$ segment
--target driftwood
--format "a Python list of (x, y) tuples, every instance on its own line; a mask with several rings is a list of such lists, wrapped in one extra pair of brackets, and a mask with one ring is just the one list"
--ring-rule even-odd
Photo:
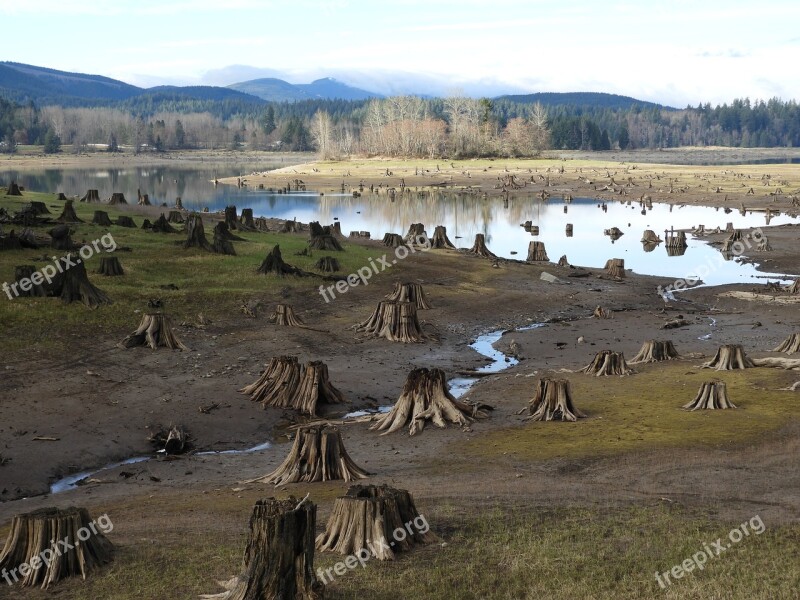
[[(687, 247), (686, 234), (682, 231), (675, 232), (666, 232), (665, 246), (668, 250), (675, 249), (685, 249)], [(672, 255), (682, 255), (683, 251), (678, 254), (669, 254)]]
[(576, 408), (573, 403), (570, 384), (567, 379), (538, 378), (535, 384), (535, 394), (528, 408), (529, 416), (525, 420), (542, 421), (568, 421), (572, 422), (587, 416)]
[[(10, 583), (11, 577), (25, 587), (38, 586), (45, 589), (63, 579), (80, 576), (84, 581), (88, 575), (113, 560), (114, 547), (103, 534), (103, 527), (98, 527), (85, 508), (70, 507), (65, 509), (44, 508), (13, 517), (10, 531), (4, 547), (0, 553), (0, 570)], [(19, 569), (24, 564), (29, 568)], [(47, 562), (43, 561), (44, 556), (48, 558)], [(24, 575), (20, 571), (28, 571)], [(15, 573), (20, 573), (19, 579)]]
[(624, 354), (608, 350), (604, 350), (597, 353), (595, 357), (591, 363), (579, 371), (587, 374), (597, 376), (606, 376), (617, 375), (621, 376), (629, 374), (633, 372), (625, 361)]
[(432, 543), (439, 539), (430, 531), (426, 520), (418, 512), (411, 494), (406, 490), (392, 488), (386, 485), (381, 486), (356, 484), (349, 487), (346, 494), (336, 499), (324, 532), (316, 538), (317, 550), (338, 552), (343, 555), (359, 555), (366, 553), (379, 560), (393, 560), (396, 552), (410, 551), (414, 545)]
[(454, 244), (449, 239), (447, 235), (446, 227), (440, 225), (435, 227), (433, 236), (430, 241), (430, 247), (433, 249), (455, 249)]
[(125, 274), (122, 266), (116, 256), (112, 256), (110, 257), (102, 257), (101, 260), (100, 266), (97, 271), (100, 274), (106, 276), (121, 276)]
[(340, 265), (338, 261), (335, 257), (329, 256), (323, 256), (318, 259), (314, 266), (314, 268), (323, 272), (336, 272), (341, 269)]
[(404, 302), (388, 301), (380, 301), (370, 317), (365, 321), (355, 326), (356, 331), (365, 333), (370, 337), (382, 337), (390, 341), (396, 342), (411, 343), (423, 341), (426, 337), (422, 331), (417, 316), (417, 308), (414, 302)]
[(393, 292), (385, 296), (386, 300), (401, 302), (413, 302), (418, 310), (432, 309), (431, 305), (428, 303), (423, 289), (421, 285), (416, 283), (404, 283), (396, 282)]
[(608, 276), (618, 279), (625, 278), (625, 274), (624, 259), (616, 258), (612, 258), (607, 261), (604, 267)]
[(592, 316), (594, 318), (605, 319), (609, 319), (613, 318), (613, 313), (611, 310), (603, 308), (602, 306), (598, 305), (594, 310)]
[(134, 228), (136, 227), (135, 223), (131, 217), (127, 216), (119, 216), (115, 224), (118, 226), (130, 228)]
[(162, 313), (149, 313), (144, 315), (138, 329), (121, 341), (120, 346), (124, 348), (129, 348), (141, 346), (147, 346), (154, 350), (160, 347), (165, 347), (170, 349), (189, 350), (177, 337), (173, 331), (171, 322), (168, 316)]
[(796, 352), (800, 352), (800, 333), (794, 333), (787, 338), (778, 346), (771, 351), (778, 352), (783, 352), (790, 355)]
[(298, 503), (297, 498), (291, 497), (286, 500), (259, 500), (255, 505), (249, 522), (249, 536), (245, 551), (242, 573), (223, 585), (228, 590), (220, 594), (200, 596), (205, 599), (232, 600), (321, 600), (324, 596), (324, 584), (316, 579), (313, 564), (316, 521), (316, 505), (304, 499)]
[(792, 359), (780, 357), (768, 357), (764, 358), (760, 358), (752, 359), (752, 362), (755, 367), (765, 367), (780, 368), (790, 370), (800, 370), (800, 359)]
[(409, 373), (400, 396), (391, 411), (381, 416), (369, 429), (384, 432), (383, 436), (408, 426), (410, 436), (421, 433), (429, 420), (439, 428), (445, 428), (448, 422), (467, 428), (474, 420), (488, 417), (492, 406), (471, 404), (455, 398), (449, 391), (444, 371), (437, 368), (416, 368)]
[(137, 189), (137, 196), (138, 200), (137, 205), (147, 206), (151, 205), (148, 194), (142, 194), (140, 190), (141, 189)]
[(637, 355), (627, 363), (631, 364), (648, 363), (666, 361), (680, 358), (680, 357), (672, 342), (668, 340), (664, 341), (646, 340)]
[(690, 411), (708, 409), (720, 409), (737, 408), (728, 398), (727, 395), (726, 385), (723, 381), (716, 380), (703, 383), (694, 399), (682, 407)]
[(536, 241), (529, 242), (528, 255), (526, 261), (529, 262), (545, 261), (549, 261), (545, 248), (544, 242)]
[(93, 218), (92, 223), (98, 225), (106, 227), (110, 227), (112, 224), (107, 212), (98, 210), (95, 210)]
[(279, 245), (275, 245), (258, 268), (258, 272), (264, 274), (274, 274), (280, 276), (292, 275), (299, 276), (305, 276), (309, 274), (300, 269), (292, 266), (284, 262), (280, 250)]
[(296, 315), (292, 306), (287, 304), (280, 303), (277, 306), (274, 313), (269, 318), (270, 322), (274, 323), (280, 326), (285, 326), (305, 328), (306, 326), (300, 318)]
[(476, 234), (475, 240), (473, 246), (468, 251), (469, 253), (478, 255), (479, 256), (487, 258), (497, 258), (497, 256), (490, 251), (487, 247), (485, 243), (485, 238), (484, 234)]
[(62, 212), (55, 222), (64, 223), (81, 223), (84, 221), (78, 217), (74, 209), (73, 202), (72, 200), (67, 200), (64, 205)]
[(753, 361), (746, 355), (741, 345), (721, 345), (712, 360), (703, 364), (701, 368), (711, 368), (719, 371), (724, 370), (736, 370), (754, 367)]
[(259, 482), (280, 486), (292, 483), (309, 483), (323, 481), (343, 480), (347, 482), (368, 477), (369, 473), (358, 466), (349, 455), (344, 447), (339, 429), (325, 424), (305, 426), (298, 429), (292, 448), (283, 463), (273, 473), (245, 482), (250, 483)]
[(392, 233), (386, 233), (382, 241), (383, 245), (388, 247), (395, 248), (406, 245), (403, 238), (400, 234)]
[(109, 200), (108, 204), (112, 205), (123, 204), (127, 204), (127, 201), (123, 193), (119, 192), (113, 192)]

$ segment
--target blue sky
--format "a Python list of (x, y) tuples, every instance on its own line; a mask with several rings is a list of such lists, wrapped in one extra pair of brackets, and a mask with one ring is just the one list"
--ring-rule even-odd
[(623, 94), (682, 107), (689, 103), (731, 101), (734, 97), (800, 99), (800, 3), (771, 1), (751, 2), (694, 1), (618, 2), (490, 0), (406, 0), (395, 2), (332, 0), (261, 1), (253, 0), (0, 0), (3, 40), (0, 59), (109, 76), (139, 85), (208, 83), (222, 85), (260, 76), (277, 76), (299, 83), (327, 75), (380, 92), (415, 90), (437, 94), (461, 89), (471, 94), (534, 91), (597, 91)]

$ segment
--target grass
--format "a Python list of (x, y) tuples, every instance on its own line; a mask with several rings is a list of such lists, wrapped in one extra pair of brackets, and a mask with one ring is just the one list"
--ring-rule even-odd
[[(77, 329), (92, 335), (111, 336), (134, 329), (140, 320), (135, 311), (146, 311), (149, 298), (162, 298), (174, 321), (194, 320), (200, 312), (213, 319), (236, 314), (242, 300), (261, 299), (265, 306), (283, 292), (313, 294), (321, 283), (330, 284), (317, 277), (304, 278), (267, 276), (256, 273), (257, 267), (275, 244), (279, 244), (285, 261), (304, 270), (313, 271), (312, 265), (322, 253), (315, 251), (313, 257), (294, 255), (307, 247), (306, 236), (271, 233), (236, 233), (248, 241), (233, 243), (238, 256), (223, 256), (195, 249), (184, 250), (181, 245), (186, 234), (159, 234), (114, 225), (106, 228), (91, 224), (94, 210), (106, 210), (113, 222), (121, 214), (130, 214), (109, 205), (84, 204), (75, 202), (77, 216), (87, 222), (73, 225), (73, 240), (91, 242), (110, 232), (118, 247), (130, 247), (132, 252), (116, 252), (126, 272), (124, 277), (102, 277), (92, 273), (99, 267), (100, 257), (95, 255), (86, 262), (90, 280), (110, 296), (115, 304), (91, 310), (81, 304), (64, 305), (56, 298), (15, 298), (11, 300), (3, 293), (0, 302), (0, 333), (7, 341), (9, 351), (31, 344), (41, 349), (61, 349)], [(38, 269), (51, 262), (51, 256), (64, 254), (46, 249), (0, 252), (0, 282), (13, 282), (15, 265), (32, 264)], [(330, 252), (339, 259), (343, 274), (352, 273), (385, 253), (383, 249), (360, 246), (343, 242), (346, 252)], [(44, 201), (56, 218), (64, 203), (55, 201), (53, 195), (25, 191), (21, 198), (0, 196), (0, 205), (11, 213), (28, 201)], [(206, 237), (211, 240), (212, 224), (206, 219)], [(175, 284), (179, 290), (163, 290), (160, 285)], [(134, 220), (139, 227), (145, 217), (133, 215)], [(39, 228), (39, 233), (49, 230), (50, 226)]]
[[(578, 373), (559, 373), (558, 377), (570, 379), (574, 404), (589, 417), (573, 423), (532, 422), (520, 427), (493, 430), (460, 445), (454, 452), (483, 457), (509, 456), (520, 459), (583, 458), (662, 448), (696, 446), (716, 447), (757, 441), (767, 432), (773, 431), (800, 417), (800, 399), (795, 392), (776, 390), (796, 380), (796, 375), (782, 370), (761, 368), (722, 372), (698, 369), (699, 360), (636, 365), (638, 373), (624, 377), (593, 377)], [(680, 407), (693, 399), (702, 382), (716, 378), (725, 380), (730, 400), (737, 406), (737, 410), (685, 412)], [(533, 378), (514, 378), (511, 385), (532, 389)], [(508, 397), (518, 397), (524, 393), (509, 391)]]

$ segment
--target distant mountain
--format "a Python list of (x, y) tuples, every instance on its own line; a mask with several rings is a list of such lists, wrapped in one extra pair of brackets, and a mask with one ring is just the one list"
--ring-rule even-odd
[(247, 93), (224, 87), (206, 86), (158, 86), (142, 90), (139, 96), (155, 95), (168, 96), (179, 98), (183, 98), (218, 101), (231, 100), (235, 100), (255, 102), (261, 104), (265, 102), (262, 99)]
[(353, 100), (363, 100), (381, 96), (377, 94), (353, 87), (332, 78), (324, 78), (316, 80), (309, 84), (292, 84), (277, 78), (262, 78), (230, 85), (228, 88), (256, 96), (265, 100), (277, 102), (328, 99)]
[(544, 106), (571, 105), (576, 106), (590, 106), (596, 108), (605, 108), (613, 110), (626, 110), (634, 106), (639, 106), (645, 108), (656, 108), (673, 109), (670, 107), (621, 95), (595, 92), (577, 92), (559, 93), (543, 92), (538, 93), (519, 95), (506, 95), (500, 96), (494, 99), (526, 104), (539, 102)]

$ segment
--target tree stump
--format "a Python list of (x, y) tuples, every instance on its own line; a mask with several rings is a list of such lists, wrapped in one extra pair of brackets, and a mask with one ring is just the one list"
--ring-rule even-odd
[(336, 272), (340, 270), (340, 265), (338, 261), (335, 257), (329, 256), (323, 256), (318, 259), (314, 266), (317, 269), (323, 272)]
[(162, 313), (148, 313), (143, 316), (140, 324), (136, 331), (124, 338), (120, 344), (124, 348), (131, 348), (141, 346), (147, 346), (154, 350), (160, 347), (165, 347), (169, 349), (189, 350), (177, 337), (173, 331), (171, 322), (168, 316)]
[(182, 203), (182, 198), (179, 196), (177, 196), (175, 202), (175, 207), (180, 210), (184, 209), (183, 208)]
[(690, 411), (708, 409), (720, 409), (737, 408), (728, 398), (725, 382), (718, 380), (713, 380), (702, 384), (695, 398), (690, 402), (683, 406), (684, 409)]
[(216, 253), (228, 255), (236, 255), (235, 250), (230, 240), (231, 237), (241, 240), (238, 236), (233, 236), (231, 235), (225, 222), (221, 221), (215, 226), (212, 246), (212, 250)]
[(81, 223), (84, 221), (79, 218), (75, 212), (72, 200), (67, 200), (64, 205), (61, 215), (56, 219), (56, 222), (63, 223)]
[[(43, 202), (36, 201), (32, 201), (25, 205), (24, 209), (29, 211), (36, 215), (51, 214), (49, 210)], [(67, 201), (66, 197), (62, 200)]]
[[(85, 580), (88, 575), (113, 560), (114, 548), (103, 532), (108, 526), (102, 527), (93, 521), (85, 508), (70, 507), (65, 509), (44, 508), (13, 517), (10, 534), (0, 555), (0, 572), (26, 587), (40, 586), (43, 590), (63, 579), (79, 576)], [(24, 563), (28, 568), (19, 568)], [(38, 568), (29, 568), (37, 564)], [(19, 571), (28, 571), (24, 575)], [(15, 573), (20, 573), (19, 579)]]
[(270, 407), (286, 409), (293, 409), (310, 416), (316, 416), (317, 403), (337, 404), (346, 402), (342, 393), (329, 382), (327, 365), (318, 361), (311, 361), (301, 368), (295, 356), (279, 356), (272, 359), (257, 381), (239, 390), (244, 394), (249, 395), (252, 401), (261, 402), (264, 408)]
[(237, 229), (238, 220), (237, 213), (237, 209), (235, 205), (231, 206), (226, 206), (224, 213), (224, 222), (228, 230), (233, 230)]
[(670, 232), (666, 234), (665, 246), (668, 250), (671, 249), (685, 249), (687, 246), (686, 236), (685, 232), (681, 231), (675, 232)]
[(107, 212), (98, 210), (95, 210), (93, 218), (92, 223), (98, 225), (106, 227), (110, 227), (112, 224)]
[(150, 206), (151, 204), (148, 194), (139, 194), (138, 200), (137, 204), (141, 206)]
[(701, 368), (711, 368), (719, 371), (724, 370), (736, 370), (755, 367), (753, 361), (745, 354), (741, 345), (721, 345), (712, 360), (703, 364)]
[(19, 242), (22, 248), (34, 249), (38, 249), (41, 245), (39, 241), (31, 228), (25, 228), (22, 233), (19, 237)]
[(135, 223), (131, 217), (127, 216), (119, 216), (115, 224), (118, 226), (129, 228), (136, 228)]
[(282, 227), (280, 231), (283, 233), (297, 233), (302, 231), (302, 225), (296, 221), (293, 220), (291, 221), (288, 220), (284, 222)]
[(119, 192), (113, 192), (109, 200), (108, 204), (111, 205), (127, 204), (127, 201), (123, 193)]
[(190, 449), (189, 436), (186, 430), (181, 426), (170, 425), (168, 428), (161, 428), (154, 432), (148, 437), (148, 441), (155, 447), (157, 452), (163, 452), (168, 455), (177, 455), (185, 453)]
[(298, 502), (293, 496), (286, 500), (267, 499), (256, 502), (250, 519), (249, 536), (244, 555), (243, 572), (225, 585), (228, 590), (222, 594), (204, 595), (200, 598), (225, 600), (321, 600), (324, 596), (324, 584), (316, 579), (313, 565), (316, 522), (316, 505), (308, 501)]
[(145, 218), (142, 223), (141, 228), (143, 230), (149, 230), (152, 228), (152, 224), (149, 219)]
[(597, 376), (626, 375), (632, 372), (628, 367), (623, 353), (614, 352), (609, 350), (598, 352), (592, 362), (579, 371), (587, 374)]
[[(20, 297), (45, 297), (48, 295), (47, 290), (45, 285), (33, 283), (32, 280), (30, 284), (30, 289), (24, 290), (19, 284), (16, 288)], [(36, 272), (36, 268), (32, 265), (15, 266), (15, 280), (18, 284), (23, 279), (31, 280), (32, 275)]]
[(336, 221), (329, 226), (326, 226), (326, 228), (330, 233), (332, 235), (338, 239), (344, 239), (344, 236), (342, 232), (341, 225), (340, 221)]
[(788, 285), (785, 289), (789, 294), (796, 294), (800, 293), (800, 279), (795, 279), (792, 284)]
[(184, 219), (181, 213), (177, 210), (170, 210), (167, 219), (167, 223), (177, 223), (179, 224), (184, 222)]
[(6, 196), (22, 196), (21, 190), (16, 182), (12, 181), (9, 185), (6, 192)]
[(796, 352), (800, 352), (800, 333), (794, 333), (787, 338), (777, 347), (772, 350), (774, 352), (783, 352), (790, 355)]
[(637, 355), (633, 359), (629, 361), (629, 364), (649, 363), (665, 361), (681, 358), (680, 357), (672, 342), (668, 340), (664, 341), (646, 340)]
[(162, 212), (158, 219), (152, 224), (151, 229), (153, 232), (162, 233), (178, 233), (178, 231), (169, 224), (169, 222)]
[(388, 300), (395, 302), (412, 302), (418, 310), (432, 309), (431, 305), (428, 303), (423, 289), (420, 284), (408, 282), (404, 284), (396, 281), (394, 291), (384, 297)]
[(0, 235), (0, 251), (13, 250), (22, 250), (22, 244), (18, 235), (17, 236), (14, 230), (11, 230), (6, 236)]
[(602, 319), (609, 319), (613, 318), (613, 314), (611, 310), (606, 309), (599, 305), (594, 309), (592, 317)]
[(124, 275), (123, 267), (116, 256), (109, 257), (102, 257), (100, 266), (97, 272), (102, 275), (107, 276), (120, 276)]
[(616, 227), (612, 227), (604, 230), (604, 235), (609, 236), (613, 242), (617, 240), (624, 235), (623, 231)]
[(361, 230), (363, 231), (351, 231), (349, 235), (349, 238), (353, 238), (370, 239), (371, 235), (369, 231), (365, 231)]
[(291, 451), (281, 465), (270, 474), (246, 482), (273, 483), (276, 487), (292, 483), (309, 483), (323, 481), (343, 480), (347, 482), (368, 477), (369, 473), (359, 467), (348, 454), (343, 444), (340, 431), (335, 427), (327, 425), (311, 425), (298, 428)]
[(89, 281), (84, 262), (75, 255), (70, 255), (72, 266), (65, 268), (63, 273), (59, 273), (53, 280), (53, 295), (58, 295), (64, 303), (80, 302), (93, 309), (101, 305), (112, 304), (111, 299), (101, 290), (95, 286)]
[(644, 231), (643, 235), (640, 241), (643, 243), (653, 244), (657, 244), (662, 242), (662, 240), (653, 230), (649, 230), (649, 229)]
[(607, 261), (605, 265), (606, 272), (609, 276), (617, 279), (621, 279), (625, 278), (624, 259), (616, 258), (612, 258)]
[(68, 199), (64, 193), (62, 192), (58, 192), (56, 196), (56, 201), (65, 201)]
[(205, 235), (202, 218), (198, 213), (193, 213), (189, 215), (186, 226), (187, 238), (183, 245), (185, 249), (193, 247), (200, 248), (204, 250), (213, 252), (214, 250)]
[(469, 253), (479, 255), (477, 256), (488, 258), (496, 258), (498, 257), (494, 254), (486, 247), (484, 234), (476, 234), (476, 235), (473, 247), (468, 250)]
[(526, 261), (529, 262), (549, 261), (545, 248), (545, 243), (538, 241), (529, 241), (528, 255)]
[(294, 313), (294, 308), (290, 305), (281, 303), (277, 305), (274, 313), (269, 318), (270, 322), (277, 324), (275, 325), (305, 328), (307, 327), (300, 318)]
[(69, 251), (73, 250), (74, 246), (71, 236), (72, 230), (66, 225), (59, 225), (48, 231), (48, 232), (51, 237), (51, 248), (59, 250)]
[(346, 555), (359, 555), (365, 552), (379, 560), (394, 560), (395, 552), (408, 552), (416, 545), (432, 543), (439, 539), (430, 531), (426, 519), (419, 514), (411, 494), (406, 490), (392, 488), (386, 485), (379, 486), (355, 484), (349, 487), (346, 494), (336, 499), (324, 532), (315, 538), (318, 551), (331, 551)]
[(446, 227), (440, 225), (435, 227), (433, 236), (430, 242), (431, 246), (430, 247), (434, 249), (455, 249), (454, 244), (449, 239), (447, 235)]
[(246, 208), (242, 210), (239, 223), (240, 227), (246, 229), (251, 230), (255, 230), (256, 226), (253, 217), (253, 208)]
[(568, 260), (566, 255), (562, 255), (557, 264), (560, 267), (569, 267), (571, 266)]
[(394, 432), (408, 425), (410, 435), (414, 435), (423, 431), (427, 421), (430, 421), (439, 428), (445, 428), (448, 422), (467, 428), (474, 420), (488, 417), (492, 407), (485, 405), (475, 405), (456, 399), (449, 391), (444, 370), (436, 368), (416, 368), (409, 373), (400, 396), (390, 412), (380, 416), (370, 429), (384, 432), (382, 436)]
[(80, 198), (80, 202), (84, 202), (89, 203), (98, 202), (99, 204), (100, 200), (99, 191), (96, 189), (88, 189), (84, 196)]
[(401, 246), (406, 246), (402, 236), (400, 234), (392, 233), (386, 233), (382, 241), (383, 245), (392, 248), (397, 248)]
[(427, 338), (422, 331), (417, 316), (416, 304), (411, 302), (387, 301), (380, 301), (371, 316), (365, 321), (355, 326), (356, 331), (365, 333), (370, 337), (381, 337), (394, 342), (413, 343), (422, 341)]
[(571, 394), (571, 389), (569, 381), (565, 379), (555, 379), (546, 377), (537, 379), (535, 386), (535, 394), (528, 408), (529, 416), (524, 420), (543, 421), (568, 421), (572, 422), (587, 416), (574, 406)]
[(258, 268), (258, 272), (264, 274), (274, 274), (282, 277), (287, 275), (302, 276), (307, 276), (305, 272), (284, 262), (280, 250), (279, 245), (275, 245)]
[(423, 223), (412, 223), (404, 239), (406, 244), (418, 244), (420, 239), (424, 241), (429, 239)]
[(344, 249), (336, 238), (332, 235), (324, 232), (323, 234), (311, 237), (308, 242), (308, 248), (325, 251), (344, 251)]

